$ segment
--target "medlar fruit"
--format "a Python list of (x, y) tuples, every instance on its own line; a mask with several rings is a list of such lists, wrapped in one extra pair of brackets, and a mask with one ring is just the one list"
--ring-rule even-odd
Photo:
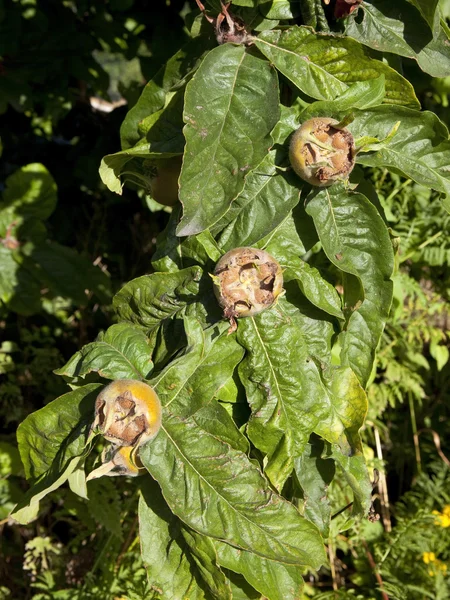
[(336, 127), (340, 122), (330, 118), (312, 118), (303, 123), (293, 136), (290, 146), (289, 153), (290, 162), (295, 172), (305, 181), (315, 186), (324, 187), (329, 186), (337, 181), (347, 179), (355, 164), (355, 146), (352, 134), (346, 128)]
[(115, 381), (106, 386), (96, 398), (95, 407), (95, 419), (92, 428), (98, 428), (105, 439), (119, 446), (129, 446), (138, 447), (155, 437), (161, 427), (161, 405), (158, 397), (150, 386), (138, 380), (123, 379)]
[(163, 161), (159, 161), (156, 170), (156, 175), (152, 179), (150, 185), (151, 195), (154, 200), (160, 204), (167, 206), (173, 206), (178, 202), (179, 194), (178, 180), (181, 172), (182, 160), (182, 156), (176, 156)]
[(118, 447), (113, 445), (104, 450), (102, 457), (103, 462), (100, 467), (91, 472), (85, 480), (88, 481), (99, 478), (103, 476), (129, 476), (133, 477), (145, 474), (146, 470), (143, 466), (138, 455), (138, 449), (132, 446), (126, 446)]
[(235, 318), (253, 316), (272, 306), (283, 292), (283, 279), (281, 267), (273, 257), (263, 250), (247, 247), (241, 247), (230, 251), (221, 258), (216, 265), (213, 276), (214, 284), (214, 291), (220, 305), (224, 310), (224, 317), (230, 320), (230, 333), (237, 329)]

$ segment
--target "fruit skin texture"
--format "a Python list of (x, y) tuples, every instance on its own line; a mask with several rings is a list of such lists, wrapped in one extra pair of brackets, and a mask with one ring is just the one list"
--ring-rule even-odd
[(163, 161), (159, 161), (159, 165), (157, 167), (157, 174), (151, 181), (151, 195), (154, 200), (159, 203), (166, 206), (174, 206), (178, 201), (178, 196), (179, 192), (178, 181), (180, 175), (182, 162), (182, 157), (178, 156)]
[(347, 129), (333, 127), (339, 123), (335, 119), (327, 118), (313, 118), (304, 122), (292, 137), (289, 152), (290, 161), (294, 170), (302, 179), (315, 186), (322, 187), (327, 187), (338, 181), (347, 179), (355, 164), (355, 146), (353, 137)]
[(106, 386), (96, 398), (95, 407), (95, 417), (93, 428), (97, 427), (106, 439), (117, 446), (131, 446), (136, 448), (155, 437), (161, 427), (161, 405), (158, 397), (150, 386), (138, 380), (124, 379), (115, 381)]
[(229, 319), (231, 324), (229, 334), (237, 328), (235, 318), (255, 315), (271, 307), (283, 292), (283, 282), (282, 269), (276, 260), (269, 254), (263, 250), (247, 247), (240, 247), (226, 253), (217, 263), (213, 275), (215, 295), (220, 305), (224, 310), (224, 317)]

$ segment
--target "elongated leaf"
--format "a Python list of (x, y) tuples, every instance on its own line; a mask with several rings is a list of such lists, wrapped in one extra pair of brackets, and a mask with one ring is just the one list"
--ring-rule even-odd
[(450, 212), (450, 174), (448, 167), (450, 160), (450, 143), (446, 126), (438, 118), (433, 112), (419, 112), (403, 108), (398, 108), (394, 116), (387, 107), (376, 107), (366, 111), (362, 111), (355, 114), (355, 120), (349, 127), (355, 137), (374, 134), (380, 139), (387, 136), (396, 122), (401, 121), (397, 134), (378, 152), (358, 155), (357, 162), (364, 165), (373, 166), (384, 166), (395, 169), (418, 183), (444, 193), (447, 197), (444, 206)]
[(342, 335), (342, 349), (341, 356), (342, 364), (351, 366), (364, 387), (371, 373), (376, 349), (390, 309), (393, 286), (391, 278), (393, 272), (394, 258), (392, 246), (386, 226), (375, 208), (365, 196), (347, 191), (342, 185), (336, 185), (311, 194), (307, 203), (306, 212), (312, 216), (324, 250), (331, 262), (343, 271), (354, 276), (361, 282), (363, 291), (355, 293), (346, 292), (344, 313), (348, 314), (348, 322), (345, 331)]
[(226, 335), (228, 324), (224, 321), (204, 330), (198, 320), (186, 318), (185, 323), (188, 344), (184, 353), (169, 364), (158, 376), (151, 380), (151, 384), (157, 392), (163, 406), (170, 407), (170, 411), (179, 416), (187, 416), (192, 414), (202, 406), (210, 401), (226, 383), (232, 375), (235, 368), (242, 358), (243, 353), (242, 349), (233, 337)]
[(198, 267), (190, 267), (174, 273), (155, 273), (151, 275), (146, 275), (133, 280), (124, 286), (116, 295), (113, 300), (113, 306), (120, 320), (128, 321), (141, 327), (150, 332), (156, 329), (162, 321), (172, 318), (178, 313), (190, 302), (195, 302), (199, 289), (199, 285), (202, 275), (202, 270)]
[(335, 475), (335, 465), (334, 461), (322, 456), (325, 446), (324, 442), (315, 436), (312, 436), (310, 443), (308, 443), (302, 455), (295, 460), (295, 479), (302, 492), (303, 508), (304, 513), (312, 522), (316, 524), (324, 537), (328, 537), (331, 515), (331, 508), (327, 493), (328, 487)]
[(274, 31), (262, 32), (254, 43), (276, 67), (280, 71), (302, 91), (312, 97), (321, 100), (332, 100), (345, 92), (352, 83), (376, 79), (384, 74), (386, 83), (386, 92), (385, 103), (419, 107), (411, 84), (390, 67), (369, 57), (363, 46), (350, 38), (314, 34), (309, 28), (296, 26), (282, 31)]
[(181, 530), (184, 539), (191, 552), (193, 560), (196, 564), (202, 578), (214, 599), (227, 600), (232, 600), (231, 588), (229, 582), (219, 566), (217, 554), (214, 544), (211, 538), (204, 536), (185, 526)]
[(132, 148), (142, 137), (139, 128), (141, 121), (160, 110), (164, 107), (167, 93), (176, 85), (180, 85), (184, 78), (196, 68), (203, 53), (213, 46), (213, 40), (200, 36), (190, 41), (171, 58), (167, 62), (158, 72), (152, 80), (145, 87), (138, 101), (128, 113), (121, 127), (121, 137), (122, 149)]
[(324, 560), (323, 544), (317, 529), (302, 517), (292, 505), (272, 491), (258, 469), (247, 457), (245, 451), (246, 443), (225, 410), (212, 402), (189, 418), (181, 419), (165, 411), (162, 428), (152, 443), (143, 446), (140, 454), (142, 462), (161, 486), (163, 494), (172, 511), (191, 527), (199, 532), (270, 559), (297, 565), (304, 564), (316, 569)]
[(249, 583), (269, 600), (298, 600), (302, 597), (303, 581), (301, 570), (297, 567), (262, 558), (256, 554), (240, 550), (224, 543), (215, 542), (220, 564), (233, 571), (243, 574)]
[(249, 438), (257, 448), (268, 455), (268, 463), (265, 470), (273, 484), (280, 489), (292, 471), (295, 458), (301, 455), (308, 441), (310, 435), (324, 418), (329, 408), (329, 401), (317, 366), (312, 357), (296, 310), (282, 298), (277, 308), (267, 311), (256, 317), (247, 318), (240, 321), (238, 329), (238, 340), (247, 350), (246, 358), (239, 368), (239, 376), (247, 391), (247, 397), (252, 411), (247, 430)]
[(40, 477), (37, 481), (14, 508), (10, 516), (14, 520), (21, 524), (27, 524), (34, 520), (39, 514), (40, 501), (51, 492), (54, 491), (70, 479), (71, 475), (78, 469), (80, 457), (75, 457), (70, 459), (66, 465), (60, 470), (51, 468), (48, 473)]
[(329, 31), (330, 29), (324, 10), (324, 6), (321, 0), (303, 0), (300, 4), (300, 8), (302, 16), (302, 20), (304, 24), (311, 27), (317, 31)]
[(230, 207), (228, 211), (212, 230), (219, 231), (228, 223), (221, 235), (218, 242), (221, 248), (225, 251), (241, 246), (253, 246), (267, 235), (278, 225), (282, 222), (298, 202), (300, 197), (300, 189), (295, 187), (298, 180), (295, 176), (283, 174), (276, 169), (275, 162), (276, 151), (271, 151), (263, 160), (257, 168), (248, 175), (243, 190)]
[(332, 444), (332, 456), (343, 473), (354, 494), (353, 515), (367, 515), (371, 502), (372, 487), (370, 481), (362, 450), (362, 446), (359, 433), (367, 413), (368, 404), (366, 395), (357, 378), (350, 368), (332, 368), (324, 372), (324, 380), (331, 399), (331, 410), (327, 419), (321, 422), (316, 432)]
[(96, 341), (85, 346), (70, 359), (65, 366), (55, 371), (56, 374), (71, 377), (83, 377), (92, 371), (97, 372), (103, 377), (109, 379), (147, 379), (153, 365), (151, 358), (152, 352), (148, 339), (142, 331), (126, 323), (121, 323), (112, 326), (103, 334), (99, 335)]
[(89, 428), (94, 416), (94, 402), (101, 385), (90, 384), (62, 396), (29, 416), (19, 426), (17, 433), (20, 453), (27, 477), (37, 478), (34, 484), (15, 508), (11, 516), (20, 523), (28, 523), (38, 515), (40, 500), (66, 482), (79, 467), (80, 461), (86, 450), (86, 444)]
[(18, 445), (27, 478), (37, 478), (48, 470), (55, 461), (61, 465), (69, 459), (80, 454), (84, 447), (87, 425), (93, 420), (95, 398), (102, 385), (96, 384), (91, 384), (67, 393), (27, 417), (19, 426), (17, 432)]
[(109, 277), (98, 267), (93, 265), (88, 258), (79, 254), (72, 249), (48, 240), (45, 244), (38, 245), (32, 252), (30, 257), (36, 265), (35, 269), (41, 281), (49, 287), (55, 294), (72, 299), (77, 304), (82, 306), (87, 304), (88, 300), (86, 290), (92, 291), (103, 304), (109, 302), (111, 298), (111, 286)]
[(294, 254), (286, 251), (275, 236), (275, 240), (271, 242), (267, 248), (268, 252), (277, 259), (283, 269), (283, 277), (285, 282), (294, 280), (298, 282), (299, 287), (305, 296), (311, 303), (327, 313), (340, 319), (345, 319), (341, 307), (341, 300), (335, 288), (321, 276), (318, 270), (299, 258)]
[(142, 138), (138, 144), (138, 148), (141, 144), (147, 144), (153, 153), (183, 153), (184, 145), (184, 139), (182, 133), (183, 124), (182, 117), (184, 101), (184, 88), (169, 96), (170, 99), (164, 108), (141, 121), (138, 128)]
[(439, 0), (408, 0), (415, 6), (416, 6), (424, 18), (428, 23), (431, 28), (435, 20), (436, 13), (438, 10)]
[(405, 0), (397, 0), (393, 3), (389, 0), (372, 0), (371, 3), (363, 2), (360, 9), (363, 18), (350, 17), (346, 26), (346, 34), (363, 44), (379, 51), (393, 53), (416, 60), (422, 70), (434, 77), (445, 77), (450, 75), (450, 46), (446, 35), (440, 24), (438, 15), (434, 26), (433, 21), (434, 16), (430, 14), (431, 19), (430, 23), (431, 31), (425, 27), (419, 11)]
[(267, 62), (247, 53), (243, 46), (224, 44), (211, 51), (205, 58), (186, 89), (184, 114), (186, 147), (180, 181), (180, 199), (184, 208), (183, 217), (177, 231), (178, 235), (183, 236), (198, 233), (214, 224), (220, 219), (243, 188), (246, 174), (259, 164), (267, 153), (272, 142), (270, 132), (278, 121), (279, 113), (278, 85), (276, 72)]
[(143, 494), (139, 501), (139, 527), (142, 558), (147, 571), (148, 580), (151, 588), (159, 591), (162, 596), (168, 600), (202, 600), (206, 598), (205, 592), (199, 584), (200, 577), (198, 571), (192, 563), (192, 558), (188, 548), (181, 534), (181, 524), (179, 520), (169, 509), (161, 494), (157, 484), (149, 481), (142, 489)]

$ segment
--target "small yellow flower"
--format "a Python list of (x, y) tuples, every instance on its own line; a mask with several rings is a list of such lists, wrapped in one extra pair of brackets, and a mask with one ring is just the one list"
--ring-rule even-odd
[(423, 562), (426, 564), (428, 564), (436, 561), (436, 557), (434, 552), (424, 552), (423, 555)]
[(450, 505), (446, 505), (444, 508), (442, 513), (441, 513), (435, 510), (431, 513), (436, 516), (436, 518), (434, 522), (435, 525), (438, 525), (444, 528), (450, 527)]

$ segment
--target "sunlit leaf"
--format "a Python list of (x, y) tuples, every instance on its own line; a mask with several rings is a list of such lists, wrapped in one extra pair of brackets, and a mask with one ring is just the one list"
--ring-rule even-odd
[(267, 62), (246, 52), (244, 46), (225, 44), (211, 51), (205, 58), (186, 89), (184, 114), (186, 146), (180, 181), (180, 199), (183, 205), (183, 217), (176, 233), (181, 236), (196, 234), (216, 223), (225, 213), (243, 188), (246, 174), (259, 164), (267, 153), (272, 142), (270, 132), (278, 121), (279, 111), (278, 84), (276, 72)]
[(121, 323), (111, 326), (105, 333), (100, 334), (95, 342), (86, 345), (71, 358), (65, 366), (55, 371), (56, 374), (71, 377), (83, 377), (92, 371), (98, 372), (100, 376), (110, 379), (143, 379), (147, 378), (153, 366), (151, 358), (152, 352), (148, 339), (142, 331), (126, 323)]
[(332, 100), (345, 92), (352, 83), (376, 79), (384, 74), (386, 83), (386, 92), (385, 103), (418, 107), (418, 103), (412, 85), (395, 71), (382, 62), (372, 59), (361, 44), (350, 38), (320, 34), (316, 34), (309, 28), (296, 26), (287, 29), (262, 32), (254, 43), (276, 67), (285, 76), (302, 91), (313, 98), (321, 100)]

